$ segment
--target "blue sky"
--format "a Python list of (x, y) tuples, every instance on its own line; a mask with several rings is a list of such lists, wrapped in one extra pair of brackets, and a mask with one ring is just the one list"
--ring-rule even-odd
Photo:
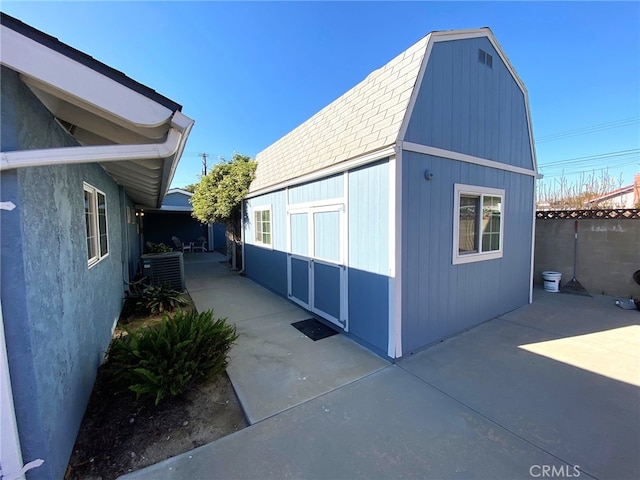
[(220, 155), (229, 158), (236, 151), (253, 157), (428, 33), (437, 30), (490, 27), (528, 88), (539, 167), (549, 185), (558, 181), (563, 170), (571, 183), (579, 172), (600, 174), (608, 166), (609, 175), (629, 185), (640, 166), (640, 2), (289, 2), (1, 2), (2, 10), (119, 70), (183, 105), (183, 112), (197, 121), (171, 186), (178, 187), (197, 182), (201, 167), (200, 152), (210, 154), (210, 166)]

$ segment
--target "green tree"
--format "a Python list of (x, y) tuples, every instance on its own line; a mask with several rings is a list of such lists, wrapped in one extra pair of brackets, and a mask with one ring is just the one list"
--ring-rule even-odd
[(195, 191), (198, 185), (198, 184), (193, 183), (195, 184), (189, 184), (182, 188), (184, 190), (193, 193), (195, 193)]
[(241, 205), (255, 176), (256, 163), (250, 157), (235, 153), (230, 161), (222, 159), (221, 163), (216, 164), (207, 175), (201, 178), (190, 201), (193, 207), (193, 216), (203, 223), (211, 223), (215, 222), (224, 223), (227, 228), (227, 234), (232, 246), (231, 261), (233, 266), (236, 267), (236, 249), (241, 233)]

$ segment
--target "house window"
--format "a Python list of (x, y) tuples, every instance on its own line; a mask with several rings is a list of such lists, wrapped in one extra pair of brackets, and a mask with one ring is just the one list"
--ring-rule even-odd
[(504, 190), (475, 186), (456, 184), (455, 188), (453, 264), (459, 264), (501, 258), (503, 254), (503, 228)]
[(84, 204), (86, 235), (88, 265), (91, 266), (97, 263), (108, 255), (107, 209), (106, 202), (106, 195), (92, 186), (84, 183)]
[(258, 245), (268, 246), (272, 247), (271, 211), (271, 206), (265, 207), (258, 207), (254, 209), (255, 242)]

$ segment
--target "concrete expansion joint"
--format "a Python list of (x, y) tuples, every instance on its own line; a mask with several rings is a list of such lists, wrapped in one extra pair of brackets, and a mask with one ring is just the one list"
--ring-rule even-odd
[(513, 325), (517, 325), (517, 326), (544, 333), (549, 334), (560, 336), (566, 336), (560, 332), (557, 332), (550, 330), (530, 325), (513, 320), (504, 318), (500, 316), (494, 319)]
[[(257, 425), (267, 420), (294, 409), (315, 400), (330, 394), (335, 391), (364, 380), (370, 376), (378, 373), (395, 365), (390, 363), (385, 365), (358, 378), (356, 378), (343, 384), (336, 386), (316, 396), (307, 399), (276, 412), (264, 418), (258, 420), (251, 424), (251, 419), (246, 415), (246, 411), (243, 404), (242, 406), (245, 416), (250, 424), (249, 428), (255, 425)], [(242, 405), (242, 400), (239, 399), (241, 403)]]

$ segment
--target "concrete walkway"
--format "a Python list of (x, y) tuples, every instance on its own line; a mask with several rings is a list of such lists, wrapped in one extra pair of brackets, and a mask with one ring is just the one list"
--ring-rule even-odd
[(344, 478), (482, 478), (505, 479), (562, 477), (640, 479), (640, 312), (618, 309), (609, 297), (590, 298), (536, 291), (535, 302), (392, 365), (339, 334), (313, 343), (289, 325), (293, 321), (309, 318), (309, 314), (242, 277), (230, 273), (215, 254), (186, 255), (187, 286), (199, 310), (215, 307), (216, 316), (228, 316), (237, 326), (241, 336), (233, 350), (228, 372), (252, 426), (214, 442), (121, 478), (128, 479), (299, 478), (337, 479)]
[(310, 314), (292, 303), (276, 295), (246, 278), (230, 271), (223, 255), (214, 254), (186, 254), (185, 259), (185, 272), (188, 290), (199, 312), (213, 308), (215, 317), (225, 317), (236, 326), (240, 338), (230, 353), (230, 361), (227, 371), (249, 423), (253, 424), (368, 375), (387, 366), (388, 362), (342, 335), (337, 335), (315, 342), (290, 325), (296, 321), (312, 318)]

